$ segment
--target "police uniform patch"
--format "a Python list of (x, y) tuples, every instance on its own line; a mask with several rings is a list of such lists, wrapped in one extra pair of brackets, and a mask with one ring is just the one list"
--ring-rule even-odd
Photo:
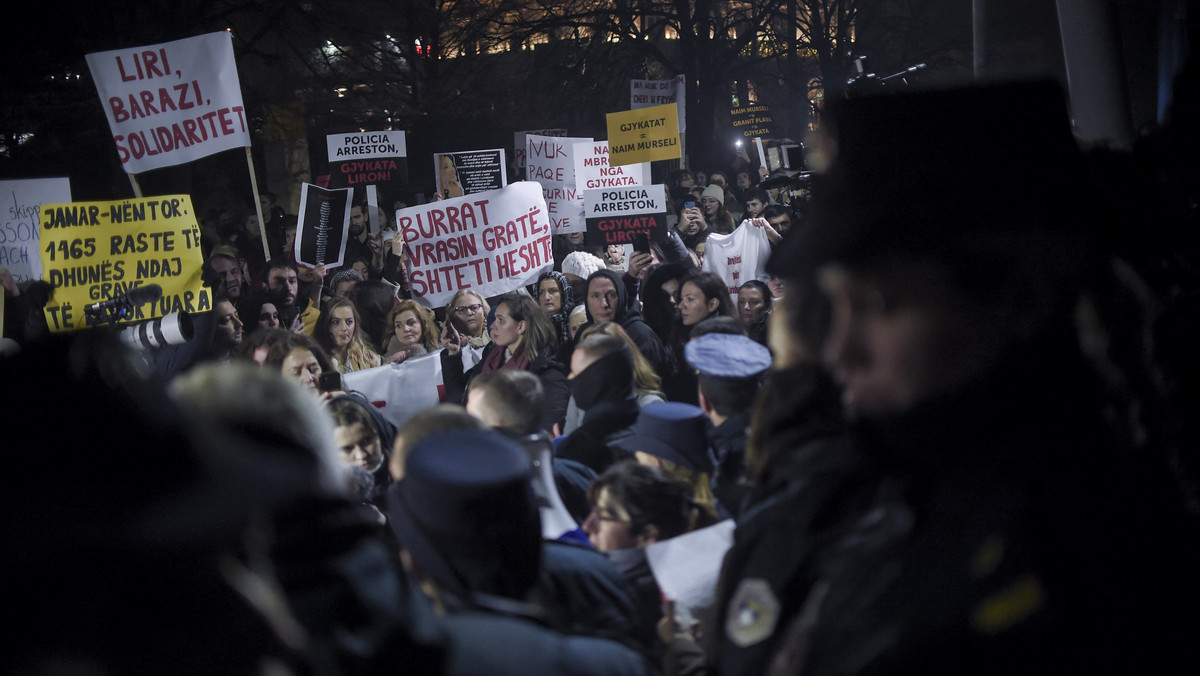
[(765, 580), (757, 578), (748, 578), (741, 581), (731, 600), (725, 626), (725, 632), (728, 639), (738, 646), (744, 648), (763, 641), (774, 633), (780, 610), (779, 603), (772, 589)]

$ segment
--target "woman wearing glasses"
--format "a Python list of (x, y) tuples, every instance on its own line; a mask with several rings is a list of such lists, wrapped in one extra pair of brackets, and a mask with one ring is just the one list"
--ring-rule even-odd
[(470, 346), (481, 349), (491, 341), (487, 329), (487, 316), (490, 311), (490, 307), (486, 300), (475, 291), (470, 289), (460, 289), (452, 297), (446, 308), (449, 321), (453, 327), (461, 337), (466, 339)]

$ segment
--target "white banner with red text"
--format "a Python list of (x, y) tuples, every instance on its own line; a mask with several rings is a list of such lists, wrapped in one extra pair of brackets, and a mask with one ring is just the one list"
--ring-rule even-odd
[(431, 307), (444, 306), (456, 291), (463, 288), (473, 288), (485, 298), (509, 292), (534, 282), (540, 273), (553, 267), (551, 228), (541, 184), (521, 180), (502, 189), (438, 201), (396, 211), (397, 228), (405, 239), (411, 264), (410, 280), (413, 296)]
[(123, 169), (128, 175), (190, 162), (215, 153), (251, 145), (230, 33), (221, 31), (213, 33), (155, 45), (88, 54), (86, 59), (105, 111)]

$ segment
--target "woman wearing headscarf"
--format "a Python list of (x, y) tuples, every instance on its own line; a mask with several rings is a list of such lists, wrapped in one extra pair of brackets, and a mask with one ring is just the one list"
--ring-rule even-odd
[(550, 270), (540, 275), (532, 293), (540, 308), (546, 313), (557, 333), (559, 350), (559, 361), (569, 363), (570, 351), (573, 347), (573, 342), (569, 319), (575, 304), (572, 286), (564, 274), (557, 271)]

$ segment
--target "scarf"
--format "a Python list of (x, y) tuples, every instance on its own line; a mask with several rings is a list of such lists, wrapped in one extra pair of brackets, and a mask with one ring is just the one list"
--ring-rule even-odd
[(539, 276), (537, 283), (534, 285), (535, 299), (541, 299), (536, 294), (539, 290), (543, 279), (554, 279), (559, 288), (562, 305), (559, 311), (550, 315), (549, 317), (553, 325), (557, 328), (559, 345), (571, 345), (572, 339), (569, 324), (570, 314), (576, 304), (574, 299), (572, 286), (563, 273), (551, 270), (543, 273)]
[(528, 357), (523, 349), (515, 353), (512, 358), (505, 361), (507, 349), (497, 345), (491, 351), (484, 360), (481, 373), (487, 373), (501, 368), (512, 369), (527, 370), (529, 363)]

